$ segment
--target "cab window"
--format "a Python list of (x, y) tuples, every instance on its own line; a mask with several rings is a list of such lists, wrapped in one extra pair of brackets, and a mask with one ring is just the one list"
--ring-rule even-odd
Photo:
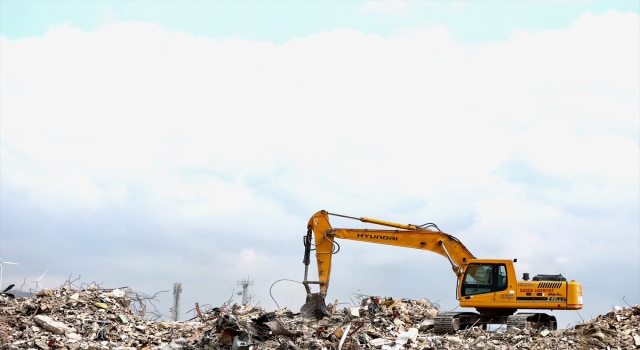
[(467, 268), (463, 280), (461, 294), (465, 296), (486, 293), (504, 290), (507, 288), (507, 275), (506, 266), (503, 264), (470, 264)]
[(505, 265), (498, 265), (498, 276), (497, 287), (496, 291), (506, 290), (507, 286), (507, 274)]

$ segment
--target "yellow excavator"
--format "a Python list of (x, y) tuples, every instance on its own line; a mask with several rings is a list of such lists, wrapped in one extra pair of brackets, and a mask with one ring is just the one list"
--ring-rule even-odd
[[(331, 213), (323, 210), (314, 214), (308, 222), (307, 233), (304, 237), (305, 252), (303, 261), (305, 265), (304, 284), (307, 294), (306, 302), (300, 310), (304, 317), (320, 319), (328, 314), (325, 301), (330, 279), (332, 255), (340, 249), (335, 240), (336, 238), (427, 250), (443, 256), (448, 259), (457, 278), (457, 297), (461, 307), (475, 308), (477, 312), (444, 312), (437, 315), (434, 321), (434, 330), (439, 333), (451, 333), (474, 325), (484, 327), (490, 324), (505, 324), (523, 329), (534, 329), (545, 328), (553, 330), (557, 329), (556, 317), (543, 313), (515, 313), (519, 309), (576, 310), (583, 308), (582, 285), (574, 280), (568, 281), (561, 275), (537, 275), (530, 280), (528, 273), (524, 273), (522, 281), (517, 279), (514, 264), (518, 259), (478, 259), (456, 238), (443, 232), (433, 223), (421, 225), (403, 224), (363, 217), (359, 218)], [(329, 221), (331, 215), (394, 228), (394, 229), (360, 228), (332, 228)], [(311, 252), (315, 247), (318, 275), (318, 281), (308, 281), (308, 273)], [(319, 293), (311, 293), (310, 284), (319, 284)]]

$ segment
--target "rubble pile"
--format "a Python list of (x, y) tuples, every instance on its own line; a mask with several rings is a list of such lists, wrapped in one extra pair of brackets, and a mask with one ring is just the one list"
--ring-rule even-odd
[(133, 301), (127, 289), (99, 290), (95, 287), (82, 291), (75, 291), (64, 289), (53, 290), (45, 289), (39, 292), (35, 297), (14, 299), (0, 296), (0, 349), (65, 349), (69, 350), (86, 349), (105, 349), (118, 347), (124, 349), (153, 348), (177, 338), (194, 340), (201, 336), (199, 332), (207, 326), (201, 323), (170, 322), (166, 321), (156, 322), (142, 316), (144, 309), (136, 312), (130, 307)]
[(230, 314), (224, 314), (216, 320), (214, 328), (209, 331), (194, 345), (202, 349), (251, 349), (276, 349), (280, 350), (305, 349), (319, 350), (324, 349), (392, 348), (397, 349), (410, 342), (417, 344), (423, 340), (418, 337), (420, 331), (426, 332), (433, 327), (433, 320), (439, 310), (426, 299), (411, 300), (383, 299), (376, 297), (370, 297), (363, 300), (361, 306), (345, 308), (337, 312), (335, 307), (331, 305), (332, 315), (319, 320), (304, 318), (300, 315), (285, 309), (274, 312), (265, 312), (261, 310), (255, 313), (250, 305), (238, 306), (232, 309)]
[(593, 347), (606, 349), (610, 348), (613, 349), (640, 348), (640, 305), (628, 308), (615, 307), (607, 314), (598, 316), (592, 320), (587, 321), (571, 330), (564, 332), (568, 335), (579, 335), (580, 344), (589, 345)]
[(34, 298), (9, 299), (0, 297), (0, 350), (36, 349), (43, 350), (96, 350), (111, 349), (126, 350), (141, 349), (183, 350), (192, 349), (259, 350), (263, 349), (286, 350), (302, 349), (323, 350), (381, 349), (386, 350), (413, 349), (420, 350), (443, 349), (529, 349), (635, 349), (640, 347), (640, 305), (624, 308), (616, 307), (608, 313), (564, 330), (536, 330), (502, 326), (497, 330), (488, 331), (477, 326), (446, 335), (433, 333), (433, 326), (439, 307), (424, 299), (413, 300), (372, 297), (362, 298), (360, 306), (339, 308), (335, 305), (328, 305), (331, 315), (320, 320), (306, 319), (299, 314), (286, 309), (270, 312), (249, 304), (228, 306), (202, 311), (196, 307), (197, 315), (191, 322), (154, 321), (143, 317), (144, 310), (137, 310), (132, 305), (131, 293), (123, 289), (76, 291), (61, 289), (41, 292)]

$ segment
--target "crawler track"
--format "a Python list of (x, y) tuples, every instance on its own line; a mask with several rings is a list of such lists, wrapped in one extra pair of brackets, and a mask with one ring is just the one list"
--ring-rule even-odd
[(443, 313), (440, 313), (435, 317), (434, 322), (434, 331), (437, 333), (448, 333), (452, 334), (456, 331), (460, 329), (460, 321), (458, 317), (460, 313), (456, 312), (447, 312)]
[(507, 326), (514, 327), (521, 329), (535, 329), (546, 328), (552, 330), (556, 330), (557, 326), (556, 317), (545, 314), (539, 313), (520, 313), (508, 317), (507, 322)]
[(490, 324), (507, 324), (508, 327), (516, 327), (520, 329), (538, 329), (545, 328), (556, 331), (557, 327), (556, 318), (547, 314), (537, 313), (522, 313), (508, 316), (490, 315), (481, 315), (476, 313), (460, 312), (445, 312), (437, 315), (434, 320), (434, 332), (443, 334), (446, 333), (452, 334), (459, 330), (468, 328), (472, 326), (485, 327)]

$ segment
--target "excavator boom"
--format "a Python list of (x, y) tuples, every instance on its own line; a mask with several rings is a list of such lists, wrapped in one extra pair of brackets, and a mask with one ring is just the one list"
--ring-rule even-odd
[(367, 218), (359, 218), (359, 221), (397, 228), (395, 230), (375, 229), (358, 229), (332, 228), (329, 221), (329, 215), (335, 215), (323, 210), (318, 212), (311, 217), (308, 224), (308, 233), (315, 242), (319, 277), (320, 293), (326, 292), (329, 284), (332, 257), (335, 247), (334, 239), (337, 238), (420, 249), (433, 252), (448, 258), (456, 275), (460, 275), (470, 259), (476, 258), (469, 251), (457, 238), (442, 232), (420, 227), (410, 224), (402, 224)]
[[(334, 240), (337, 238), (427, 250), (446, 257), (452, 265), (452, 269), (457, 276), (461, 275), (469, 260), (475, 258), (463, 244), (456, 238), (440, 231), (411, 224), (403, 224), (363, 217), (359, 218), (336, 214), (332, 214), (323, 210), (316, 213), (310, 218), (307, 228), (307, 235), (304, 239), (305, 245), (305, 277), (303, 282), (307, 292), (307, 301), (302, 309), (303, 314), (316, 316), (325, 314), (324, 301), (329, 284), (331, 269), (332, 255), (336, 253), (337, 246)], [(356, 229), (332, 228), (329, 221), (329, 215), (333, 215), (394, 228), (396, 230), (380, 229)], [(308, 266), (310, 262), (310, 252), (315, 245), (318, 274), (318, 281), (308, 281)], [(311, 293), (310, 284), (319, 284), (319, 293)], [(431, 223), (431, 227), (437, 227)]]

